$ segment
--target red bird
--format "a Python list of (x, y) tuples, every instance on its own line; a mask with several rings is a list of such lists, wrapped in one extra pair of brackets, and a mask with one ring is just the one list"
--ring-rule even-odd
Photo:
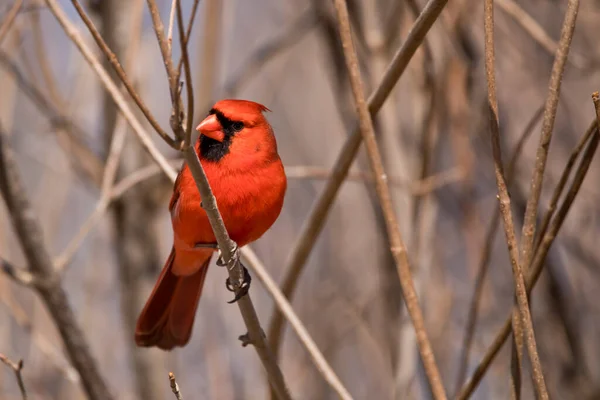
[[(221, 100), (214, 105), (209, 114), (197, 127), (200, 134), (195, 148), (212, 189), (229, 235), (240, 247), (258, 239), (268, 230), (278, 217), (282, 208), (287, 183), (283, 166), (277, 151), (277, 146), (273, 131), (262, 112), (271, 111), (259, 103), (242, 100)], [(169, 206), (174, 234), (174, 244), (169, 257), (147, 302), (138, 319), (135, 334), (135, 341), (138, 346), (155, 346), (165, 350), (186, 345), (190, 338), (196, 311), (210, 260), (216, 248), (216, 240), (206, 213), (201, 206), (201, 199), (189, 168), (185, 164), (176, 180)]]

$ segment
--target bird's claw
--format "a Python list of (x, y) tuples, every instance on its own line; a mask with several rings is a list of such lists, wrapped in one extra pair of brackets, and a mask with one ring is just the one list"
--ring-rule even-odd
[(251, 276), (248, 271), (247, 268), (242, 265), (243, 273), (243, 278), (241, 284), (238, 289), (237, 294), (234, 286), (231, 282), (230, 278), (227, 278), (225, 282), (226, 287), (229, 291), (236, 293), (235, 295), (234, 299), (228, 302), (230, 304), (237, 302), (241, 298), (247, 294), (249, 290), (251, 282)]
[(224, 261), (221, 250), (219, 248), (219, 255), (217, 259), (216, 264), (218, 266), (223, 267), (228, 266), (229, 270), (233, 269), (238, 262), (239, 262), (240, 256), (239, 248), (236, 245), (231, 254), (231, 257), (228, 263)]

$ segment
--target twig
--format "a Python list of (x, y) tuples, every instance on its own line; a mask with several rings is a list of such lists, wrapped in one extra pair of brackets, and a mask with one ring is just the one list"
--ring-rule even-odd
[[(193, 176), (201, 196), (203, 205), (214, 233), (224, 261), (228, 266), (232, 263), (234, 252), (238, 246), (230, 239), (217, 206), (215, 198), (197, 154), (193, 147), (188, 147), (183, 153), (187, 164)], [(267, 372), (273, 389), (281, 400), (291, 399), (290, 395), (277, 362), (267, 344), (249, 294), (247, 294), (237, 301), (248, 331), (249, 339), (254, 346)], [(243, 270), (237, 261), (235, 264), (227, 268), (232, 283), (237, 294), (240, 289), (240, 279), (243, 275)]]
[(169, 50), (169, 57), (172, 57), (172, 45), (173, 31), (174, 21), (176, 9), (178, 7), (180, 7), (180, 2), (177, 0), (172, 0), (170, 9), (169, 20), (168, 30), (167, 37), (167, 42)]
[(22, 359), (16, 363), (12, 361), (7, 357), (3, 354), (0, 353), (0, 361), (12, 369), (15, 375), (21, 394), (23, 400), (27, 400), (28, 397), (26, 391), (22, 375), (23, 363)]
[[(544, 400), (549, 399), (538, 355), (537, 348), (522, 269), (520, 264), (517, 244), (511, 209), (511, 202), (507, 187), (503, 168), (501, 152), (498, 112), (498, 105), (496, 96), (495, 73), (494, 26), (493, 0), (485, 0), (484, 7), (485, 53), (485, 66), (487, 86), (489, 119), (494, 162), (494, 169), (497, 183), (499, 206), (504, 228), (514, 279), (515, 289), (519, 311), (513, 313), (513, 330), (520, 322), (524, 325), (527, 348), (533, 371), (533, 381), (537, 396)], [(520, 372), (513, 370), (512, 383), (517, 384), (520, 380)], [(518, 398), (520, 387), (514, 387)]]
[(70, 38), (99, 77), (101, 82), (113, 99), (126, 120), (140, 140), (143, 146), (154, 160), (171, 180), (175, 179), (176, 173), (158, 149), (141, 124), (135, 116), (115, 83), (111, 79), (106, 71), (86, 44), (76, 27), (71, 23), (62, 9), (56, 0), (45, 0), (47, 5), (62, 27), (69, 38)]
[(330, 366), (303, 324), (275, 282), (270, 276), (254, 252), (248, 247), (242, 248), (242, 255), (248, 262), (250, 268), (257, 276), (278, 307), (287, 319), (303, 345), (308, 352), (313, 362), (324, 378), (341, 399), (351, 399), (353, 398)]
[[(148, 108), (138, 94), (133, 85), (116, 56), (110, 49), (89, 17), (85, 12), (78, 0), (71, 0), (74, 6), (98, 45), (106, 57), (121, 81), (134, 101), (151, 125), (166, 143), (173, 148), (178, 148), (178, 143), (165, 132), (160, 126)], [(75, 27), (71, 25), (57, 3), (53, 0), (46, 0), (49, 6), (67, 33), (83, 54), (87, 61), (94, 67), (93, 62), (98, 62), (91, 51), (87, 57), (86, 53), (90, 51), (85, 45)], [(107, 86), (107, 91), (112, 95), (111, 91)], [(60, 19), (58, 14), (62, 14)], [(101, 80), (104, 80), (101, 75)], [(64, 23), (61, 19), (64, 19)]]
[(358, 60), (353, 41), (346, 0), (335, 0), (335, 6), (338, 20), (340, 35), (350, 79), (355, 104), (359, 118), (360, 129), (368, 154), (372, 173), (376, 180), (376, 190), (384, 216), (392, 253), (395, 261), (405, 303), (416, 332), (417, 341), (425, 371), (435, 399), (443, 399), (447, 398), (425, 327), (422, 311), (419, 305), (417, 296), (408, 259), (407, 251), (401, 236), (380, 152), (377, 146), (373, 124), (365, 98)]
[[(533, 18), (517, 3), (513, 0), (496, 0), (496, 4), (505, 12), (509, 15), (537, 42), (550, 54), (554, 55), (559, 46), (548, 34), (538, 22)], [(582, 69), (587, 67), (591, 62), (579, 53), (571, 52), (571, 56), (567, 61), (576, 67)]]
[[(597, 123), (595, 119), (586, 132), (585, 136), (587, 136), (589, 131), (593, 133), (574, 178), (570, 188), (566, 195), (564, 200), (549, 228), (539, 245), (536, 249), (534, 258), (527, 279), (527, 292), (530, 294), (538, 279), (545, 265), (544, 261), (547, 254), (563, 223), (582, 184), (597, 149), (600, 136), (597, 127)], [(463, 387), (457, 397), (458, 400), (465, 400), (469, 398), (480, 382), (489, 367), (511, 332), (511, 317), (509, 316), (505, 321), (483, 358), (478, 364), (469, 380)]]
[(7, 13), (4, 20), (0, 25), (0, 45), (9, 31), (16, 18), (24, 0), (15, 0), (12, 6)]
[(9, 148), (4, 133), (0, 131), (0, 192), (7, 206), (13, 225), (24, 251), (30, 271), (35, 275), (37, 284), (35, 288), (45, 304), (62, 338), (71, 362), (80, 375), (87, 396), (93, 400), (107, 400), (112, 398), (107, 386), (99, 372), (95, 361), (86, 342), (82, 331), (69, 304), (67, 296), (53, 267), (51, 259), (44, 243), (41, 229), (37, 220), (34, 215), (20, 179), (12, 152)]
[(568, 56), (577, 16), (579, 5), (579, 0), (569, 0), (563, 24), (550, 79), (547, 98), (546, 99), (544, 117), (540, 141), (535, 160), (535, 165), (531, 179), (530, 194), (527, 202), (522, 233), (521, 246), (521, 256), (523, 269), (526, 273), (531, 262), (539, 201), (541, 193), (546, 162), (551, 141), (558, 104), (563, 73)]
[(24, 286), (33, 286), (35, 278), (33, 274), (25, 269), (24, 268), (16, 267), (5, 259), (0, 258), (0, 269), (10, 278), (16, 282)]
[[(330, 175), (321, 194), (317, 199), (301, 229), (299, 236), (289, 256), (283, 276), (282, 291), (287, 298), (291, 301), (307, 259), (325, 223), (326, 219), (340, 187), (346, 177), (360, 146), (362, 138), (359, 130), (355, 129), (349, 136), (340, 151)], [(386, 70), (381, 82), (368, 99), (369, 111), (372, 115), (376, 115), (387, 98), (429, 30), (447, 4), (447, 0), (429, 0), (412, 27), (406, 40), (397, 52)], [(276, 356), (279, 352), (284, 320), (281, 314), (275, 309), (272, 316), (267, 334), (272, 348)]]
[(184, 36), (183, 25), (183, 20), (180, 2), (176, 0), (173, 1), (177, 3), (177, 14), (179, 38), (181, 49), (185, 78), (187, 99), (187, 116), (185, 128), (185, 133), (183, 143), (184, 148), (191, 145), (192, 126), (193, 122), (194, 102), (193, 88), (190, 64), (186, 41)]
[(170, 372), (169, 371), (169, 376), (170, 386), (172, 391), (176, 398), (176, 400), (183, 400), (183, 397), (179, 389), (174, 373)]
[[(485, 235), (484, 241), (484, 245), (481, 252), (472, 300), (471, 300), (463, 337), (462, 354), (457, 376), (456, 391), (460, 389), (467, 373), (469, 357), (477, 319), (480, 300), (483, 293), (483, 285), (487, 272), (494, 242), (500, 220), (500, 209), (496, 207)], [(536, 124), (543, 115), (543, 105), (534, 114), (527, 125), (514, 150), (508, 166), (506, 175), (508, 185), (513, 179), (517, 162), (523, 149), (524, 145), (533, 132)]]

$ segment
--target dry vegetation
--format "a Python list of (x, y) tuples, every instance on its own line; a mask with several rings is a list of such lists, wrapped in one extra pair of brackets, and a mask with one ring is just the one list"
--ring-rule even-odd
[[(595, 300), (600, 284), (600, 251), (595, 249), (600, 192), (595, 186), (600, 170), (594, 157), (600, 138), (599, 67), (600, 50), (597, 45), (598, 2), (509, 0), (440, 0), (230, 1), (208, 0), (10, 0), (0, 3), (0, 299), (0, 399), (307, 399), (531, 399), (595, 399), (600, 397), (600, 314)], [(185, 161), (192, 169), (232, 278), (239, 279), (241, 270), (198, 161), (191, 148), (194, 127), (218, 98), (250, 98), (268, 106), (289, 181), (283, 214), (263, 239), (242, 251), (242, 262), (255, 278), (250, 293), (236, 306), (225, 303), (232, 295), (224, 288), (225, 269), (210, 267), (192, 340), (186, 347), (169, 353), (135, 347), (132, 328), (171, 245), (172, 236), (167, 205), (177, 168)]]

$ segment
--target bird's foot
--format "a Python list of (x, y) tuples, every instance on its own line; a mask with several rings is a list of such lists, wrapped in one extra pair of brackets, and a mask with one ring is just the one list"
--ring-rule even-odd
[(225, 262), (223, 258), (222, 253), (220, 249), (218, 250), (219, 254), (218, 259), (217, 257), (216, 265), (223, 267), (227, 266), (229, 270), (233, 269), (240, 259), (240, 252), (238, 246), (236, 245), (233, 250), (229, 262)]
[(232, 284), (230, 278), (226, 279), (225, 283), (227, 290), (235, 293), (235, 298), (227, 303), (231, 304), (237, 301), (241, 298), (247, 294), (249, 290), (251, 282), (251, 276), (248, 271), (246, 267), (240, 264), (243, 270), (243, 276), (241, 284), (238, 289), (236, 293), (236, 289)]

